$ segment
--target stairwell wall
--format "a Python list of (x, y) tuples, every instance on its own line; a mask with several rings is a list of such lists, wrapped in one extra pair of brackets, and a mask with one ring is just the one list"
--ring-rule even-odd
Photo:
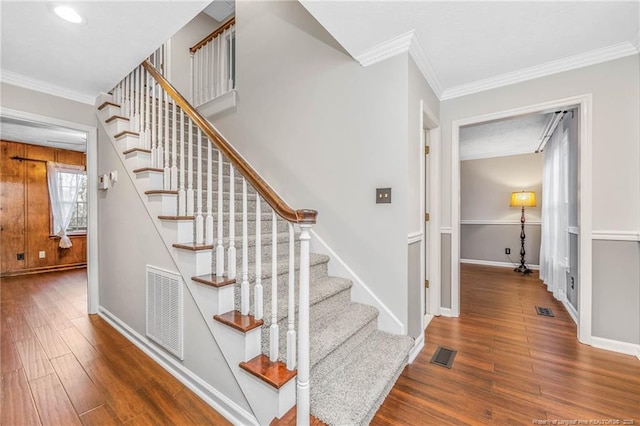
[[(120, 179), (107, 190), (100, 191), (98, 199), (99, 221), (100, 307), (122, 324), (144, 338), (146, 334), (146, 265), (177, 272), (177, 268), (137, 191), (134, 184), (102, 126), (98, 126), (98, 173), (103, 174), (116, 170)], [(220, 350), (190, 294), (185, 287), (184, 292), (184, 357), (183, 366), (246, 411), (250, 413), (250, 408)], [(162, 352), (161, 347), (148, 343)]]
[[(407, 139), (407, 55), (401, 55), (365, 68), (354, 61), (298, 2), (236, 2), (236, 43), (238, 104), (235, 110), (219, 114), (211, 120), (267, 181), (295, 208), (313, 208), (319, 211), (318, 223), (313, 229), (349, 266), (402, 323), (406, 333), (407, 315), (407, 240), (408, 224)], [(392, 204), (375, 204), (375, 190), (379, 187), (392, 187)]]

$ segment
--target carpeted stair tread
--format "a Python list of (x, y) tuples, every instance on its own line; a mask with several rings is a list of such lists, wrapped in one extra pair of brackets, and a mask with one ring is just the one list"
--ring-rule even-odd
[(321, 315), (314, 315), (313, 311), (310, 314), (310, 329), (309, 333), (310, 345), (310, 366), (311, 368), (326, 356), (332, 352), (369, 323), (378, 317), (378, 310), (372, 306), (351, 302), (351, 303), (326, 310)]
[(373, 331), (368, 338), (341, 363), (335, 367), (331, 373), (321, 378), (312, 378), (311, 387), (311, 413), (322, 421), (330, 425), (356, 425), (367, 424), (375, 413), (386, 396), (395, 379), (406, 363), (409, 352), (413, 345), (413, 339), (406, 336), (399, 336), (380, 331)]
[[(325, 255), (316, 253), (310, 253), (309, 258), (309, 264), (310, 268), (316, 265), (325, 264), (329, 261), (329, 257)], [(289, 270), (289, 261), (288, 257), (277, 257), (277, 274), (280, 275), (287, 274)], [(272, 277), (272, 261), (267, 262), (261, 261), (261, 275), (262, 281)], [(248, 281), (253, 285), (255, 282), (255, 263), (249, 263), (248, 266), (249, 271), (248, 276)], [(242, 283), (243, 275), (242, 263), (240, 259), (236, 266), (237, 275), (236, 276), (238, 283)], [(297, 253), (295, 257), (294, 267), (296, 272), (299, 270), (299, 256)]]

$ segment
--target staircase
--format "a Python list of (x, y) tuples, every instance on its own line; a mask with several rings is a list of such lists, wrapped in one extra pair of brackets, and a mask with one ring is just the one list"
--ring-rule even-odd
[(259, 423), (265, 424), (282, 417), (297, 403), (297, 424), (309, 424), (309, 413), (324, 423), (335, 425), (368, 424), (406, 364), (414, 339), (377, 330), (378, 312), (375, 308), (350, 301), (351, 281), (328, 275), (329, 256), (309, 252), (309, 229), (315, 221), (315, 211), (290, 209), (211, 125), (190, 106), (150, 63), (146, 61), (113, 89), (109, 99), (98, 106), (98, 117), (136, 186), (216, 341), (223, 352)]

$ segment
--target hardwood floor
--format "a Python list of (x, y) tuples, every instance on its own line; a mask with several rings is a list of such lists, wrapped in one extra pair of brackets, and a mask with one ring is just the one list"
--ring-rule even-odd
[(0, 425), (96, 425), (139, 424), (160, 425), (224, 425), (231, 424), (96, 315), (86, 315), (86, 270), (76, 270), (1, 279), (0, 285), (1, 335), (0, 367), (2, 382), (1, 386)]
[[(435, 317), (425, 332), (425, 348), (411, 365), (407, 366), (373, 421), (372, 425), (519, 424), (561, 424), (624, 424), (625, 419), (640, 424), (640, 360), (633, 356), (619, 354), (580, 344), (576, 337), (576, 326), (560, 302), (556, 301), (537, 277), (537, 273), (530, 277), (520, 276), (509, 269), (463, 264), (461, 268), (461, 314), (459, 318)], [(451, 370), (429, 363), (438, 345), (458, 351)], [(555, 317), (537, 316), (535, 306), (550, 307)], [(553, 422), (554, 420), (589, 421), (585, 423)]]

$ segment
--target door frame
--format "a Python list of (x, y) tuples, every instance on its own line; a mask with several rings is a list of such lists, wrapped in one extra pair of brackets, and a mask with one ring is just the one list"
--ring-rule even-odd
[(592, 337), (592, 273), (591, 269), (592, 247), (592, 94), (586, 94), (481, 115), (452, 121), (451, 168), (451, 306), (451, 316), (456, 317), (460, 315), (460, 180), (459, 137), (460, 127), (468, 125), (561, 108), (577, 107), (580, 115), (578, 146), (579, 155), (578, 170), (578, 226), (579, 230), (578, 247), (579, 270), (578, 319), (578, 341), (591, 345)]
[(97, 128), (83, 124), (54, 118), (47, 116), (1, 107), (0, 116), (56, 126), (64, 127), (87, 133), (86, 151), (87, 159), (86, 163), (88, 199), (87, 248), (87, 310), (90, 315), (98, 312), (99, 300), (98, 239), (98, 221), (97, 202), (98, 198), (97, 181)]
[[(430, 298), (429, 315), (436, 316), (441, 315), (440, 244), (440, 155), (441, 133), (440, 122), (437, 116), (427, 105), (424, 100), (420, 100), (419, 140), (420, 170), (420, 210), (422, 242), (421, 247), (421, 298), (422, 328), (425, 329), (428, 324), (427, 320), (425, 303), (425, 289), (424, 284), (426, 277), (426, 244), (429, 244)], [(429, 184), (429, 203), (430, 207), (429, 236), (429, 242), (426, 238), (426, 221), (424, 220), (426, 211), (426, 168), (425, 139), (429, 140), (430, 155)], [(428, 138), (423, 139), (423, 131), (428, 134)]]

